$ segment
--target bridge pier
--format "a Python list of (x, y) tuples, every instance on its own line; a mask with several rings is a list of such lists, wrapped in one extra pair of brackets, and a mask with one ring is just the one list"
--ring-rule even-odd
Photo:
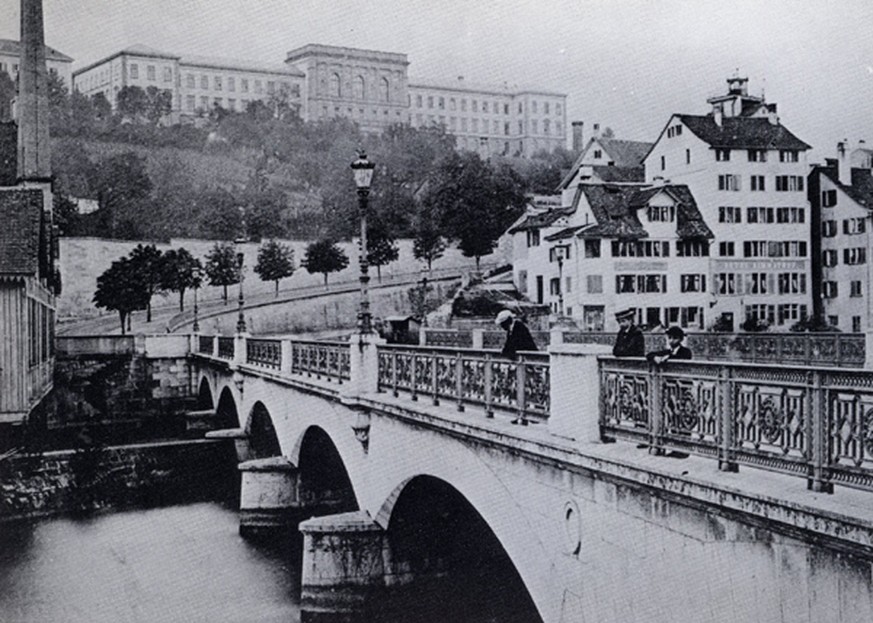
[(287, 529), (296, 525), (300, 518), (299, 473), (296, 466), (286, 457), (277, 456), (241, 462), (238, 467), (241, 473), (240, 503), (239, 516), (240, 520), (239, 531), (242, 536), (253, 536)]
[(362, 510), (310, 519), (301, 523), (299, 529), (304, 538), (301, 596), (301, 623), (361, 623), (371, 620), (372, 609), (385, 589), (385, 562), (384, 551), (386, 547), (385, 531)]

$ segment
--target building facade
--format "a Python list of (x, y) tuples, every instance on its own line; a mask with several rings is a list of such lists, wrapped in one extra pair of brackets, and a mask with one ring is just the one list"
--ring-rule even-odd
[(117, 102), (117, 94), (124, 86), (155, 87), (171, 91), (175, 120), (198, 116), (216, 107), (242, 112), (254, 98), (269, 102), (280, 98), (307, 121), (344, 117), (356, 122), (365, 132), (379, 132), (390, 124), (403, 123), (418, 127), (441, 125), (458, 139), (458, 148), (477, 152), (484, 157), (499, 155), (528, 157), (541, 150), (549, 151), (566, 146), (566, 95), (542, 90), (470, 85), (461, 80), (451, 86), (425, 82), (410, 84), (408, 77), (409, 62), (406, 54), (315, 44), (311, 44), (289, 51), (281, 68), (245, 61), (176, 55), (137, 44), (73, 72), (74, 87), (87, 96), (102, 93), (114, 107)]
[(152, 87), (172, 92), (173, 120), (180, 120), (200, 116), (218, 107), (232, 111), (243, 112), (251, 101), (259, 100), (268, 104), (281, 102), (297, 111), (301, 110), (304, 74), (293, 67), (279, 65), (275, 66), (250, 62), (198, 56), (181, 56), (140, 45), (135, 45), (78, 70), (73, 75), (75, 88), (86, 96), (102, 93), (114, 108), (117, 104), (117, 93), (124, 87), (135, 86), (145, 89)]
[(672, 115), (644, 161), (647, 183), (663, 180), (687, 185), (694, 197), (705, 221), (711, 225), (714, 237), (707, 253), (709, 269), (709, 286), (712, 297), (709, 323), (719, 320), (722, 328), (735, 330), (745, 322), (764, 322), (774, 330), (785, 330), (811, 313), (811, 279), (810, 218), (805, 185), (808, 170), (806, 156), (809, 145), (799, 139), (780, 123), (775, 104), (766, 103), (763, 98), (749, 95), (746, 78), (730, 78), (726, 95), (708, 99), (713, 109), (706, 115)]
[(547, 91), (511, 89), (507, 87), (479, 86), (468, 84), (460, 77), (456, 84), (444, 85), (433, 83), (414, 83), (409, 86), (408, 122), (414, 127), (441, 125), (450, 133), (456, 136), (460, 148), (477, 152), (484, 157), (495, 155), (528, 157), (539, 151), (549, 151), (566, 146), (566, 95)]
[[(20, 65), (21, 45), (19, 41), (4, 39), (0, 39), (0, 71), (5, 72), (15, 81), (18, 77)], [(47, 70), (57, 74), (62, 80), (69, 90), (73, 87), (71, 69), (73, 59), (57, 50), (48, 46), (44, 46)]]
[(852, 151), (844, 142), (837, 147), (838, 157), (812, 169), (809, 176), (808, 192), (812, 225), (812, 253), (819, 261), (813, 263), (812, 280), (812, 295), (814, 316), (829, 325), (845, 332), (865, 332), (870, 325), (869, 295), (871, 283), (870, 264), (871, 242), (870, 238), (873, 210), (873, 163), (869, 158), (869, 150), (862, 146)]

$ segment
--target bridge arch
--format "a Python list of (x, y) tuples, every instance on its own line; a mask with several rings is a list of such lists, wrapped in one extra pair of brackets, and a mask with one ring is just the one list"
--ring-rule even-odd
[(220, 393), (219, 399), (216, 410), (216, 419), (218, 428), (236, 428), (240, 426), (240, 419), (238, 413), (237, 404), (232, 391), (229, 386), (225, 386)]
[[(385, 525), (394, 571), (415, 578), (409, 586), (409, 592), (387, 606), (393, 611), (398, 608), (413, 619), (420, 615), (429, 620), (494, 620), (523, 623), (542, 620), (534, 601), (513, 560), (501, 542), (501, 538), (466, 496), (449, 482), (430, 475), (417, 475), (402, 482), (394, 491), (379, 514)], [(417, 609), (410, 614), (409, 607)]]
[(299, 495), (301, 500), (313, 502), (311, 507), (313, 515), (320, 515), (352, 511), (360, 509), (359, 501), (352, 484), (346, 461), (342, 457), (339, 449), (325, 429), (311, 424), (300, 436), (291, 454), (291, 459), (297, 466), (299, 473)]
[(254, 459), (278, 456), (282, 454), (281, 446), (272, 416), (262, 401), (256, 401), (252, 407), (245, 426), (249, 439), (250, 450)]
[(197, 409), (200, 410), (214, 409), (215, 407), (212, 390), (207, 376), (202, 376), (200, 382), (197, 397)]

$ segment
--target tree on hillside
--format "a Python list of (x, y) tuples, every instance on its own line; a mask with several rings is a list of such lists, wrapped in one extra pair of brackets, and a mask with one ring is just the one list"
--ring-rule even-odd
[(459, 247), (465, 256), (475, 258), (478, 271), (481, 257), (492, 252), (500, 235), (521, 212), (525, 199), (522, 182), (509, 166), (500, 164), (493, 167), (470, 151), (462, 154), (452, 154), (438, 166), (430, 180), (423, 200), (428, 208), (441, 215), (442, 225), (447, 235), (457, 241)]
[(201, 284), (201, 279), (199, 272), (202, 268), (201, 262), (190, 254), (188, 250), (183, 248), (169, 250), (163, 254), (161, 270), (161, 279), (160, 286), (162, 290), (179, 293), (179, 305), (180, 311), (184, 311), (184, 292), (190, 288), (199, 288)]
[(379, 281), (381, 282), (381, 267), (399, 259), (399, 249), (394, 238), (384, 225), (375, 223), (368, 226), (367, 239), (367, 258), (370, 265), (376, 267)]
[(6, 71), (0, 71), (0, 121), (9, 121), (12, 117), (12, 101), (16, 95), (16, 87), (14, 82)]
[(150, 219), (146, 203), (152, 190), (152, 183), (147, 171), (145, 159), (132, 152), (126, 152), (109, 157), (96, 165), (95, 184), (99, 207), (100, 235), (116, 238), (141, 239)]
[(422, 202), (419, 202), (413, 221), (413, 253), (415, 258), (427, 262), (428, 271), (432, 270), (432, 262), (442, 256), (447, 246), (439, 224), (439, 215)]
[(129, 255), (130, 268), (135, 271), (142, 289), (147, 311), (147, 322), (151, 323), (151, 300), (154, 294), (162, 291), (163, 254), (153, 245), (138, 244)]
[(223, 286), (223, 299), (226, 304), (228, 299), (227, 286), (238, 283), (240, 279), (240, 269), (234, 247), (229, 243), (216, 243), (206, 256), (205, 271), (211, 285)]
[(194, 199), (194, 211), (198, 222), (197, 230), (201, 236), (209, 239), (228, 240), (235, 239), (244, 233), (243, 215), (238, 200), (229, 192), (222, 189), (207, 189), (199, 192)]
[(325, 288), (328, 284), (328, 277), (329, 273), (341, 271), (349, 265), (349, 259), (345, 252), (341, 249), (330, 239), (324, 239), (312, 243), (307, 246), (304, 259), (302, 263), (310, 274), (323, 273)]
[(92, 300), (97, 307), (119, 312), (122, 334), (124, 334), (128, 315), (133, 311), (146, 308), (145, 292), (136, 269), (128, 258), (122, 258), (113, 262), (109, 268), (97, 278), (97, 287)]
[(140, 86), (125, 86), (120, 89), (116, 95), (116, 111), (123, 117), (133, 120), (137, 120), (146, 116), (149, 105), (148, 98), (145, 91)]
[(275, 293), (278, 297), (279, 285), (279, 280), (292, 275), (295, 269), (292, 248), (275, 240), (268, 240), (261, 245), (258, 251), (257, 262), (253, 272), (258, 274), (262, 281), (275, 281)]
[(49, 71), (47, 74), (47, 88), (50, 119), (50, 128), (56, 128), (63, 127), (69, 121), (69, 106), (70, 100), (69, 95), (69, 91), (62, 79), (56, 71)]
[(145, 118), (153, 125), (157, 125), (166, 115), (170, 114), (172, 107), (172, 94), (170, 90), (150, 86), (145, 89), (146, 103)]

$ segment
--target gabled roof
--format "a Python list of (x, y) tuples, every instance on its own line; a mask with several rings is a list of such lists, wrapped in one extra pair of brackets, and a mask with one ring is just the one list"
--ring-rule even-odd
[(134, 44), (120, 51), (124, 54), (136, 55), (160, 58), (174, 59), (178, 59), (179, 55), (174, 54), (158, 50), (149, 46), (142, 44)]
[[(21, 47), (19, 40), (0, 39), (0, 54), (20, 56)], [(64, 62), (73, 62), (72, 58), (49, 46), (45, 46), (45, 54), (46, 60), (50, 60)]]
[(649, 236), (638, 217), (639, 210), (647, 206), (651, 199), (662, 192), (668, 194), (677, 205), (677, 236), (684, 239), (691, 238), (714, 238), (713, 233), (704, 221), (692, 194), (686, 185), (661, 185), (642, 189), (633, 187), (602, 184), (580, 185), (597, 222), (596, 226), (579, 230), (578, 235), (583, 238), (644, 238)]
[(0, 190), (0, 221), (3, 225), (0, 229), (0, 275), (36, 276), (39, 272), (39, 263), (43, 198), (42, 191), (38, 189), (7, 188)]
[(837, 186), (842, 190), (854, 201), (859, 205), (869, 210), (873, 210), (873, 170), (862, 168), (851, 168), (851, 186), (840, 183), (838, 173), (835, 167), (817, 167), (818, 170), (823, 173)]
[(804, 150), (811, 149), (809, 145), (798, 138), (779, 123), (773, 124), (767, 117), (723, 117), (721, 125), (716, 124), (714, 117), (709, 115), (674, 115), (693, 133), (702, 140), (715, 148), (746, 149), (769, 149)]
[[(654, 144), (645, 142), (594, 137), (590, 139), (587, 145), (575, 160), (569, 171), (561, 181), (558, 190), (565, 188), (570, 184), (583, 164), (584, 159), (594, 143), (599, 144), (612, 160), (612, 165), (596, 165), (591, 167), (601, 180), (605, 182), (644, 181), (644, 175), (643, 160)], [(621, 173), (605, 171), (606, 169), (620, 169)], [(624, 177), (629, 179), (614, 179)], [(632, 170), (639, 169), (638, 173)]]
[(513, 234), (521, 231), (539, 229), (550, 226), (562, 217), (570, 215), (574, 212), (573, 208), (566, 207), (562, 208), (550, 209), (544, 212), (538, 213), (528, 214), (516, 225), (510, 228), (507, 233)]

